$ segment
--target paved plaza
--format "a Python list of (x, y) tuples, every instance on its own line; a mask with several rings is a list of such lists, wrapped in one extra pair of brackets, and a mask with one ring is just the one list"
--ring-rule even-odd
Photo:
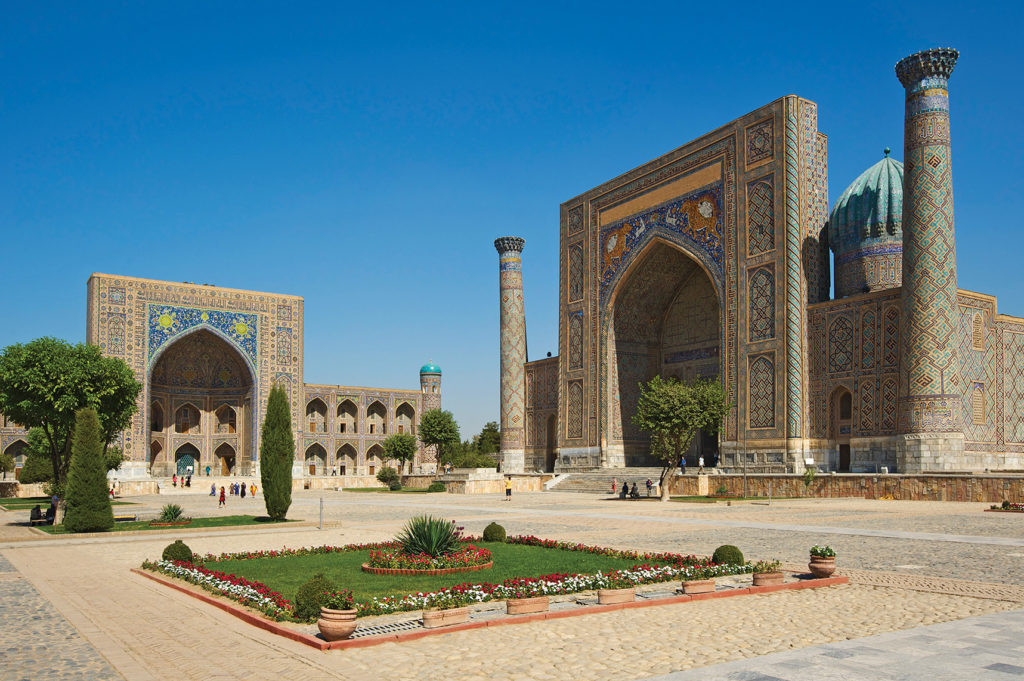
[[(3, 595), (1, 679), (466, 679), (719, 679), (742, 680), (1003, 678), (1024, 677), (1024, 515), (983, 513), (986, 504), (826, 499), (787, 500), (758, 504), (693, 504), (614, 500), (592, 495), (554, 492), (516, 495), (509, 505), (496, 496), (370, 494), (323, 492), (323, 529), (319, 529), (321, 493), (296, 492), (289, 516), (306, 521), (288, 526), (50, 538), (19, 525), (28, 512), (0, 512), (0, 591)], [(633, 549), (708, 554), (723, 542), (738, 545), (749, 559), (777, 558), (796, 570), (806, 565), (809, 545), (827, 543), (837, 549), (840, 572), (851, 577), (850, 585), (584, 615), (567, 619), (444, 634), (404, 643), (324, 653), (252, 627), (215, 608), (129, 572), (179, 536), (201, 553), (383, 540), (392, 536), (408, 517), (424, 511), (451, 518), (475, 535), (494, 519), (510, 532)], [(213, 499), (199, 492), (172, 497), (192, 516), (263, 512), (262, 499), (233, 499), (219, 512)], [(150, 518), (170, 497), (139, 497), (131, 512)]]

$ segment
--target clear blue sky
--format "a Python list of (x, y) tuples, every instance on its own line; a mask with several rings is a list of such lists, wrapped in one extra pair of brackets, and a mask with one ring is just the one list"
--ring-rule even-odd
[(530, 358), (557, 352), (558, 204), (780, 96), (795, 93), (819, 103), (819, 128), (828, 134), (831, 201), (889, 145), (902, 161), (903, 94), (892, 67), (903, 56), (932, 46), (956, 46), (962, 55), (950, 84), (960, 286), (1000, 296), (1000, 312), (1023, 315), (1022, 142), (1021, 34), (1024, 18), (1020, 3), (724, 3), (438, 4), (302, 3), (7, 3), (0, 26), (0, 224), (2, 239), (0, 346), (45, 335), (84, 341), (86, 280), (93, 271), (303, 295), (306, 301), (305, 378), (311, 382), (415, 388), (419, 366), (432, 357), (444, 370), (445, 402), (468, 437), (498, 415), (497, 235), (522, 235)]

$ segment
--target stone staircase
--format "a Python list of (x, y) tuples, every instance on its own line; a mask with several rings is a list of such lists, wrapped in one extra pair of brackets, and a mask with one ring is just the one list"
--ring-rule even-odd
[(613, 479), (617, 479), (619, 488), (624, 481), (637, 484), (637, 490), (640, 495), (645, 496), (646, 492), (645, 482), (649, 477), (655, 485), (659, 482), (662, 469), (651, 467), (629, 467), (631, 468), (607, 469), (585, 472), (575, 472), (551, 487), (552, 491), (590, 493), (611, 496), (611, 488)]

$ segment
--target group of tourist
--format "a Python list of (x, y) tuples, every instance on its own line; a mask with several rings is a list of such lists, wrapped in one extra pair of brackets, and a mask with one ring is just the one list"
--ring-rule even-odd
[[(637, 489), (637, 485), (634, 480), (631, 487), (629, 481), (624, 481), (618, 493), (619, 499), (634, 498), (639, 498), (639, 493)], [(647, 496), (651, 497), (654, 487), (654, 483), (649, 477), (646, 481), (646, 486)], [(612, 485), (612, 494), (615, 495), (618, 488), (618, 483), (617, 478), (613, 478)]]
[[(181, 484), (183, 488), (191, 488), (191, 472), (186, 475), (182, 475), (180, 479)], [(179, 480), (177, 473), (172, 476), (172, 486), (177, 487)]]
[[(229, 494), (234, 496), (238, 496), (243, 499), (248, 495), (255, 498), (257, 491), (257, 487), (255, 483), (251, 483), (247, 486), (244, 482), (233, 482), (226, 487), (221, 485), (219, 492), (219, 502), (218, 507), (226, 506), (226, 496)], [(211, 484), (210, 496), (217, 496), (218, 493), (216, 484)]]

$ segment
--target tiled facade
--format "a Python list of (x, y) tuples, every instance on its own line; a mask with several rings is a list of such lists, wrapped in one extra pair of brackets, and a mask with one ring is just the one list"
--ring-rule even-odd
[[(557, 441), (549, 443), (546, 428), (526, 428), (527, 467), (565, 470), (650, 464), (647, 438), (631, 424), (640, 382), (657, 375), (721, 377), (733, 406), (717, 442), (722, 464), (800, 473), (809, 462), (831, 470), (920, 472), (934, 470), (1024, 469), (1024, 320), (996, 314), (995, 299), (956, 288), (947, 84), (957, 53), (933, 49), (906, 59), (897, 70), (907, 89), (906, 182), (914, 186), (903, 191), (903, 166), (888, 158), (869, 175), (894, 187), (892, 196), (869, 195), (868, 209), (851, 202), (836, 251), (836, 300), (829, 300), (827, 140), (817, 129), (817, 105), (795, 96), (787, 96), (562, 204), (560, 230), (559, 357), (527, 364), (526, 414), (538, 413), (557, 395)], [(557, 359), (557, 388), (533, 388), (553, 370)]]
[[(143, 387), (131, 426), (122, 434), (120, 444), (131, 459), (123, 464), (118, 477), (129, 479), (181, 473), (191, 465), (194, 473), (251, 474), (257, 472), (260, 430), (271, 385), (283, 385), (291, 403), (296, 450), (295, 475), (370, 474), (382, 465), (382, 441), (393, 432), (415, 432), (423, 411), (441, 406), (441, 373), (433, 364), (421, 370), (419, 391), (306, 384), (303, 373), (303, 299), (299, 297), (94, 273), (88, 283), (86, 342), (100, 346), (105, 355), (125, 360)], [(0, 429), (0, 448), (15, 452), (25, 440), (25, 431), (9, 423)], [(432, 472), (436, 465), (432, 452), (421, 448), (411, 468), (415, 472)]]

